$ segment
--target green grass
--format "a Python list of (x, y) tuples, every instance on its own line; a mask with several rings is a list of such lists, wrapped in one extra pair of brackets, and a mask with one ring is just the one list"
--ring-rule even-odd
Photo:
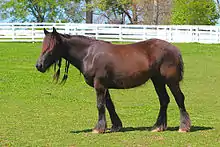
[[(70, 68), (69, 78), (64, 86), (55, 85), (52, 81), (52, 71), (42, 74), (35, 69), (35, 64), (41, 49), (41, 44), (37, 43), (0, 43), (0, 142), (0, 146), (67, 146), (168, 146), (220, 146), (220, 45), (188, 44), (175, 44), (181, 49), (185, 64), (184, 82), (180, 83), (186, 98), (186, 106), (191, 117), (193, 127), (191, 132), (187, 133), (181, 133), (177, 132), (179, 124), (179, 112), (176, 104), (172, 96), (168, 109), (168, 126), (170, 127), (168, 131), (157, 133), (150, 132), (147, 128), (152, 126), (155, 122), (159, 111), (159, 103), (156, 94), (150, 81), (143, 86), (134, 89), (126, 90), (111, 90), (112, 99), (115, 103), (117, 111), (125, 127), (124, 132), (100, 134), (92, 134), (91, 131), (95, 124), (97, 119), (96, 100), (94, 90), (85, 84), (83, 78), (77, 70), (73, 67)], [(108, 116), (108, 127), (110, 127), (110, 120)]]

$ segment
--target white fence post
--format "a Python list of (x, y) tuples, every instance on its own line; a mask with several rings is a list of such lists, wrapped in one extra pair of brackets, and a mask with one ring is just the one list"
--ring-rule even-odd
[(196, 30), (196, 42), (199, 42), (200, 39), (199, 38), (200, 34), (199, 36), (199, 27), (197, 27)]
[(218, 39), (218, 28), (215, 28), (215, 37), (216, 43), (219, 42)]
[(119, 41), (122, 41), (122, 27), (123, 26), (119, 25)]
[(143, 40), (146, 40), (146, 28), (147, 27), (143, 26)]
[(220, 28), (218, 26), (217, 31), (217, 41), (219, 44), (220, 40)]
[(15, 39), (15, 31), (14, 24), (12, 24), (12, 41), (16, 40)]
[(69, 23), (66, 23), (65, 26), (65, 34), (69, 34), (70, 30), (69, 29)]
[(172, 33), (173, 35), (172, 27), (170, 25), (169, 30), (169, 41), (172, 42), (173, 40)]
[(158, 26), (156, 26), (156, 38), (158, 38)]
[(95, 25), (95, 38), (98, 39), (98, 25)]
[(32, 26), (32, 30), (31, 28), (32, 32), (31, 35), (32, 33), (32, 42), (35, 42), (35, 35), (34, 30), (35, 32), (34, 28), (35, 24), (33, 22), (31, 26)]

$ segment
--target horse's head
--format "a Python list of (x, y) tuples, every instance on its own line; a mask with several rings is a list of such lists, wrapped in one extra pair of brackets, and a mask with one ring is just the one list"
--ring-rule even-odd
[(61, 48), (61, 39), (59, 34), (53, 26), (53, 32), (48, 32), (44, 27), (44, 32), (45, 36), (43, 42), (42, 48), (42, 52), (41, 52), (40, 56), (37, 61), (36, 68), (41, 72), (45, 72), (52, 64), (57, 62), (57, 61), (61, 59), (62, 55)]

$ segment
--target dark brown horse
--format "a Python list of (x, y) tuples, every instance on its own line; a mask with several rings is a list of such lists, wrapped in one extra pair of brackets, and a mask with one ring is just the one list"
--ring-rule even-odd
[(190, 125), (191, 127), (190, 119), (184, 104), (184, 95), (181, 91), (179, 83), (183, 78), (183, 63), (180, 51), (173, 45), (165, 41), (157, 39), (152, 39), (132, 44), (124, 45), (115, 45), (105, 41), (98, 40), (83, 36), (60, 34), (53, 27), (53, 31), (51, 33), (44, 29), (45, 36), (43, 43), (42, 52), (37, 62), (36, 67), (40, 72), (44, 72), (53, 64), (60, 66), (54, 77), (58, 80), (60, 71), (61, 63), (62, 58), (66, 60), (66, 66), (63, 81), (67, 79), (69, 64), (71, 64), (77, 68), (83, 75), (87, 84), (95, 89), (97, 97), (98, 121), (93, 131), (95, 133), (104, 133), (107, 127), (106, 122), (105, 109), (106, 107), (111, 117), (112, 126), (111, 131), (119, 131), (122, 127), (122, 123), (117, 114), (113, 103), (110, 97), (109, 89), (123, 89), (132, 88), (144, 84), (147, 80), (151, 79), (153, 83), (160, 102), (160, 109), (158, 117), (152, 131), (163, 131), (167, 129), (167, 109), (170, 99), (166, 90), (166, 85), (169, 87), (175, 99), (180, 111), (180, 125), (179, 132), (185, 132), (190, 131)]

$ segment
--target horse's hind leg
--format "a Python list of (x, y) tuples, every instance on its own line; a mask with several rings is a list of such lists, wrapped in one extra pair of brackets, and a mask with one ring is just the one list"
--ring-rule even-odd
[(153, 127), (152, 131), (154, 132), (158, 132), (163, 131), (167, 129), (167, 110), (168, 104), (170, 101), (170, 99), (167, 93), (164, 81), (161, 77), (155, 77), (150, 79), (152, 80), (152, 81), (154, 85), (156, 91), (159, 98), (160, 104), (160, 109), (158, 117), (156, 122), (154, 126)]
[(184, 95), (181, 90), (179, 86), (179, 82), (171, 82), (173, 83), (169, 83), (168, 85), (172, 93), (175, 98), (177, 104), (180, 110), (180, 125), (179, 132), (186, 132), (190, 131), (191, 123), (189, 116), (189, 115), (186, 110), (184, 102)]
[(122, 127), (122, 123), (115, 110), (115, 108), (110, 96), (109, 91), (108, 89), (106, 92), (106, 106), (110, 116), (112, 124), (111, 132), (115, 132), (120, 130)]

